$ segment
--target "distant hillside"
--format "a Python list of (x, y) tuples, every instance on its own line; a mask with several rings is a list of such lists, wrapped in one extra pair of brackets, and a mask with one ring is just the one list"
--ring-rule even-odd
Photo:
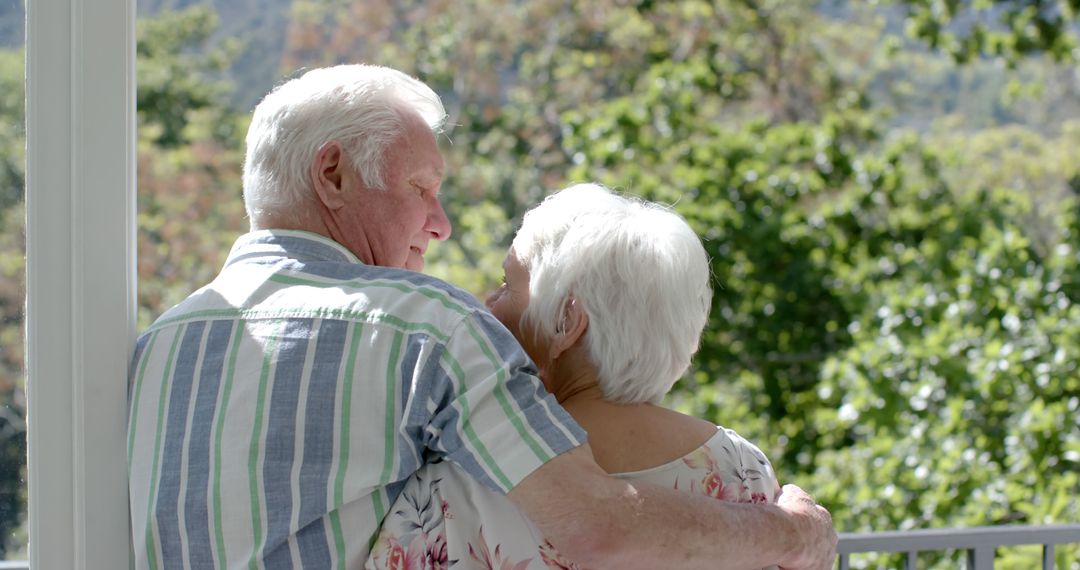
[(220, 18), (220, 26), (216, 38), (230, 37), (242, 40), (246, 47), (233, 66), (232, 76), (236, 86), (233, 102), (239, 110), (248, 110), (277, 82), (283, 72), (279, 68), (288, 20), (291, 0), (137, 0), (138, 16), (143, 17), (152, 16), (164, 10), (180, 10), (198, 5), (209, 5), (216, 10)]
[[(883, 68), (871, 71), (873, 78), (865, 85), (874, 103), (892, 109), (891, 124), (926, 131), (943, 116), (954, 115), (965, 118), (958, 124), (966, 128), (983, 128), (1004, 124), (1025, 124), (1044, 132), (1055, 132), (1066, 119), (1075, 118), (1080, 110), (1077, 85), (1068, 66), (1055, 66), (1047, 63), (1027, 67), (1023, 73), (1014, 74), (992, 61), (978, 62), (965, 67), (957, 67), (944, 55), (928, 53), (926, 46), (911, 40), (904, 40), (899, 56)], [(243, 41), (244, 48), (230, 71), (235, 89), (230, 102), (237, 111), (246, 112), (284, 75), (295, 70), (280, 68), (293, 0), (137, 0), (138, 17), (152, 17), (164, 10), (181, 10), (198, 5), (208, 5), (218, 13), (221, 25), (213, 40), (229, 37)], [(25, 0), (0, 0), (0, 48), (20, 47), (23, 43), (25, 31)], [(866, 5), (848, 0), (821, 0), (814, 9), (831, 19), (846, 21), (867, 10)], [(885, 33), (901, 35), (904, 27), (904, 10), (898, 6), (885, 4), (872, 9), (882, 18)], [(1019, 103), (1007, 100), (1005, 94), (1010, 80), (1017, 80), (1044, 94)], [(847, 67), (855, 73), (867, 72), (864, 66)]]
[[(138, 17), (154, 16), (163, 10), (180, 10), (197, 5), (209, 5), (219, 13), (220, 24), (216, 38), (232, 37), (242, 40), (246, 47), (233, 66), (232, 74), (236, 87), (233, 103), (239, 110), (250, 109), (267, 90), (277, 82), (283, 71), (278, 68), (284, 43), (291, 0), (137, 0)], [(25, 0), (0, 0), (0, 48), (19, 48), (25, 43)]]
[(9, 48), (20, 47), (24, 44), (25, 26), (24, 0), (0, 0), (0, 48)]

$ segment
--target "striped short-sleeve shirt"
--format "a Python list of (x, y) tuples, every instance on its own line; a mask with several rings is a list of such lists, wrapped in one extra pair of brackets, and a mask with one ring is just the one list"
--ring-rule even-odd
[(584, 433), (543, 388), (528, 357), (505, 328), (471, 295), (434, 278), (410, 271), (363, 265), (341, 245), (312, 233), (276, 230), (247, 233), (237, 241), (217, 279), (162, 315), (139, 339), (131, 368), (128, 452), (132, 527), (137, 568), (361, 568), (384, 516), (410, 475), (434, 457), (452, 461), (486, 487), (504, 494), (547, 460), (586, 441)]

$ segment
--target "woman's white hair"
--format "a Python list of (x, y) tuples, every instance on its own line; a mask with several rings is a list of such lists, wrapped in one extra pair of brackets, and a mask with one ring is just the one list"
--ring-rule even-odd
[(514, 241), (514, 253), (530, 272), (529, 301), (521, 323), (548, 339), (561, 328), (565, 309), (571, 297), (581, 304), (589, 318), (585, 341), (588, 357), (598, 370), (601, 389), (606, 400), (622, 403), (658, 402), (685, 371), (698, 347), (711, 304), (710, 265), (701, 241), (684, 219), (667, 207), (633, 198), (622, 197), (597, 184), (578, 184), (551, 195), (526, 214)]
[(266, 214), (285, 215), (304, 210), (315, 197), (309, 172), (312, 161), (320, 147), (328, 141), (338, 141), (367, 186), (384, 189), (383, 160), (386, 148), (403, 133), (407, 113), (416, 113), (436, 134), (441, 130), (447, 115), (438, 95), (422, 82), (394, 69), (369, 65), (341, 65), (312, 70), (275, 88), (256, 107), (247, 135), (243, 179), (245, 206), (253, 226)]

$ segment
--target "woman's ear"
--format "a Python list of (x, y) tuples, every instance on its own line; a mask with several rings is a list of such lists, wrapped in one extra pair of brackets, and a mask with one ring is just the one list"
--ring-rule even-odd
[(556, 327), (556, 331), (551, 343), (550, 352), (550, 357), (554, 360), (576, 344), (584, 335), (588, 327), (588, 316), (581, 302), (571, 295), (563, 304), (562, 311), (559, 322)]

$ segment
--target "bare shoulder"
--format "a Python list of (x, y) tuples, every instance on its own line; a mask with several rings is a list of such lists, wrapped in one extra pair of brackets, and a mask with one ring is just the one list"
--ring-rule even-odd
[(610, 404), (600, 404), (568, 410), (589, 434), (589, 442), (596, 461), (608, 473), (632, 472), (656, 467), (678, 459), (700, 447), (716, 434), (718, 427), (709, 422), (662, 407), (650, 405), (621, 406)]
[[(669, 409), (657, 406), (650, 406), (653, 411), (649, 428), (654, 431), (657, 439), (657, 445), (663, 445), (667, 447), (684, 447), (687, 454), (702, 445), (716, 434), (718, 427), (713, 423)], [(663, 444), (664, 440), (670, 443)]]

